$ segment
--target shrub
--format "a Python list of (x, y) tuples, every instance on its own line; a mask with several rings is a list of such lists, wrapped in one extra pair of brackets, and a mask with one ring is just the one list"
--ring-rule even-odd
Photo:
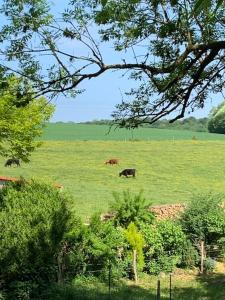
[(135, 225), (139, 225), (142, 222), (152, 223), (154, 219), (154, 214), (148, 211), (147, 209), (151, 204), (147, 202), (144, 196), (143, 195), (143, 191), (141, 191), (137, 194), (133, 195), (128, 191), (124, 191), (122, 194), (116, 193), (113, 194), (115, 200), (110, 204), (110, 208), (117, 213), (114, 220), (115, 224), (126, 228), (132, 221)]
[(184, 229), (191, 239), (195, 244), (199, 243), (201, 240), (205, 241), (205, 244), (208, 245), (215, 243), (221, 238), (224, 237), (225, 231), (225, 212), (223, 208), (223, 203), (224, 195), (211, 194), (195, 195), (184, 212), (181, 218), (181, 223)]
[(157, 274), (162, 271), (165, 272), (171, 272), (177, 264), (181, 262), (183, 246), (186, 240), (186, 237), (183, 231), (181, 226), (173, 221), (169, 220), (164, 220), (151, 225), (142, 225), (141, 230), (144, 236), (146, 243), (144, 251), (145, 257), (146, 271), (152, 274)]
[(169, 256), (166, 252), (165, 254), (161, 254), (157, 257), (151, 259), (147, 262), (146, 263), (146, 269), (148, 272), (148, 273), (157, 275), (158, 274), (161, 272), (169, 273), (173, 271), (175, 267), (180, 261), (180, 257), (175, 255)]
[(9, 285), (9, 289), (7, 297), (8, 299), (27, 300), (31, 299), (34, 295), (34, 291), (36, 290), (37, 286), (31, 282), (29, 281), (14, 281)]
[(180, 266), (184, 268), (193, 268), (199, 264), (200, 258), (197, 250), (192, 244), (190, 240), (186, 240), (183, 246), (182, 253), (182, 257)]
[(0, 300), (5, 300), (6, 299), (6, 295), (5, 292), (1, 291), (0, 292)]
[(0, 190), (0, 275), (6, 291), (15, 290), (15, 293), (22, 293), (25, 300), (31, 293), (33, 283), (37, 283), (39, 287), (44, 284), (56, 281), (57, 275), (57, 257), (61, 250), (64, 237), (66, 232), (70, 230), (71, 215), (69, 211), (69, 198), (50, 185), (32, 181), (28, 184), (22, 183), (11, 184)]
[(208, 274), (212, 273), (215, 269), (216, 265), (216, 261), (211, 258), (206, 258), (204, 261), (204, 273)]
[(96, 277), (100, 277), (104, 281), (108, 276), (109, 265), (111, 265), (113, 278), (120, 278), (123, 274), (124, 264), (119, 258), (118, 252), (120, 248), (124, 249), (125, 243), (123, 234), (121, 229), (115, 227), (112, 221), (104, 222), (100, 222), (100, 216), (97, 214), (92, 217), (89, 227), (84, 227), (79, 238), (73, 239), (75, 240), (70, 239), (70, 243), (69, 264), (70, 271), (74, 276), (79, 275), (89, 275), (93, 273)]
[(212, 133), (216, 133), (223, 134), (225, 133), (225, 101), (224, 101), (211, 111), (207, 126), (208, 126), (208, 131)]

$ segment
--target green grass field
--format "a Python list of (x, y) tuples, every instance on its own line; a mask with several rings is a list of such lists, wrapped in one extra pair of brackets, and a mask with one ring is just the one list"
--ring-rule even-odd
[[(175, 203), (189, 201), (195, 193), (203, 193), (208, 192), (225, 193), (225, 137), (221, 135), (183, 131), (152, 129), (144, 128), (133, 133), (124, 131), (112, 132), (113, 136), (104, 135), (107, 130), (105, 126), (83, 125), (60, 124), (47, 127), (45, 132), (43, 145), (32, 155), (30, 164), (22, 163), (21, 167), (4, 168), (4, 158), (0, 166), (0, 175), (15, 177), (22, 176), (28, 179), (32, 177), (46, 181), (61, 183), (66, 191), (73, 195), (74, 209), (84, 220), (96, 211), (107, 211), (109, 207), (109, 202), (113, 200), (112, 192), (121, 192), (128, 189), (132, 192), (137, 193), (142, 189), (147, 200), (155, 204)], [(112, 285), (112, 296), (108, 297), (108, 288), (107, 284), (96, 283), (93, 278), (88, 282), (73, 282), (67, 285), (54, 287), (46, 292), (46, 300), (60, 299), (67, 300), (77, 299), (84, 300), (95, 299), (101, 300), (114, 299), (139, 300), (156, 299), (156, 290), (157, 276), (148, 276), (141, 279), (138, 285), (128, 282)], [(174, 275), (172, 281), (172, 300), (216, 300), (224, 299), (225, 292), (224, 287), (224, 269), (223, 272), (208, 276), (192, 276)], [(137, 178), (121, 178), (117, 175), (123, 168), (137, 168)], [(169, 280), (167, 275), (161, 282), (161, 299), (169, 300)], [(119, 158), (119, 165), (110, 166), (103, 163), (109, 158)]]
[(97, 140), (103, 140), (108, 141), (112, 140), (125, 141), (134, 139), (135, 140), (189, 140), (195, 138), (198, 140), (220, 140), (225, 141), (225, 135), (217, 134), (212, 134), (205, 132), (197, 132), (181, 130), (154, 129), (152, 128), (142, 128), (133, 130), (119, 129), (111, 129), (109, 134), (109, 127), (105, 125), (98, 125), (63, 123), (55, 124), (48, 124), (46, 128), (43, 136), (44, 140), (65, 141), (69, 141), (80, 140), (84, 141)]
[[(32, 155), (30, 164), (24, 164), (19, 168), (15, 167), (5, 168), (3, 158), (0, 168), (0, 176), (22, 176), (26, 178), (33, 177), (63, 184), (65, 190), (71, 193), (74, 198), (74, 207), (84, 219), (96, 211), (107, 211), (109, 202), (113, 199), (112, 192), (121, 192), (128, 189), (136, 193), (143, 189), (146, 199), (154, 204), (185, 202), (189, 200), (194, 193), (201, 193), (210, 191), (217, 192), (225, 192), (225, 141), (189, 140), (164, 139), (160, 141), (153, 140), (137, 141), (86, 141), (82, 140), (72, 141), (45, 141), (42, 146)], [(118, 173), (125, 168), (137, 168), (137, 179), (119, 177)], [(110, 166), (103, 163), (110, 158), (119, 158), (119, 165)], [(64, 137), (59, 135), (58, 140)], [(91, 125), (81, 125), (90, 127)], [(60, 132), (55, 132), (55, 136)]]

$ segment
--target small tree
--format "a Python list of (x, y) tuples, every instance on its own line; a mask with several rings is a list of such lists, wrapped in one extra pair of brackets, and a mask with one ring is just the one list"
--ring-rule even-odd
[(136, 283), (138, 278), (137, 273), (137, 265), (139, 269), (142, 270), (144, 266), (144, 260), (143, 249), (145, 242), (143, 235), (139, 232), (137, 228), (133, 222), (131, 222), (128, 226), (124, 233), (129, 245), (132, 250), (133, 260), (133, 270), (135, 281)]
[(143, 191), (141, 191), (137, 194), (132, 195), (130, 191), (124, 191), (122, 194), (116, 193), (113, 194), (115, 200), (110, 204), (110, 208), (117, 213), (114, 220), (116, 224), (121, 226), (126, 227), (132, 222), (136, 225), (140, 224), (141, 222), (145, 222), (150, 223), (153, 221), (154, 217), (153, 213), (152, 213), (147, 210), (148, 208), (151, 204), (147, 202), (144, 196), (143, 195)]
[(212, 110), (208, 121), (208, 131), (212, 133), (216, 133), (225, 134), (225, 101), (224, 101), (217, 107)]
[(26, 87), (26, 91), (21, 91), (22, 87), (19, 78), (13, 77), (6, 81), (0, 80), (0, 85), (6, 84), (0, 90), (0, 155), (7, 157), (16, 157), (21, 159), (24, 161), (29, 161), (29, 156), (41, 142), (36, 139), (42, 135), (44, 123), (49, 120), (54, 110), (54, 106), (48, 103), (46, 99), (43, 97), (31, 100), (29, 94), (33, 91), (28, 87)]

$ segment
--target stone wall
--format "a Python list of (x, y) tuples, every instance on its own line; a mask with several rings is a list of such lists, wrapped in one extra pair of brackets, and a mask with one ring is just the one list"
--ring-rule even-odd
[[(163, 219), (173, 219), (179, 217), (179, 214), (183, 212), (185, 208), (185, 204), (177, 203), (178, 204), (173, 204), (157, 205), (149, 207), (148, 210), (152, 212), (156, 215), (156, 218), (160, 220)], [(101, 217), (101, 221), (106, 221), (114, 218), (115, 217), (115, 213), (113, 212), (109, 212), (101, 214), (100, 219)]]
[(155, 214), (157, 219), (171, 219), (179, 217), (179, 213), (180, 214), (184, 211), (185, 207), (185, 204), (177, 203), (178, 204), (173, 204), (157, 205), (149, 207), (149, 209), (147, 209)]

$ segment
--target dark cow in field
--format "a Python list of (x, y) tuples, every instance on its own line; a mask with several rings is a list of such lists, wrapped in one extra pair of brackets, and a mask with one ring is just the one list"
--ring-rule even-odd
[(11, 158), (7, 160), (5, 164), (5, 167), (10, 166), (14, 165), (13, 164), (17, 166), (17, 167), (20, 166), (20, 162), (19, 159), (13, 158)]
[(110, 164), (111, 165), (118, 164), (118, 159), (110, 159), (106, 161), (105, 164)]
[(136, 169), (125, 169), (119, 173), (120, 178), (122, 175), (126, 177), (131, 176), (135, 177)]

